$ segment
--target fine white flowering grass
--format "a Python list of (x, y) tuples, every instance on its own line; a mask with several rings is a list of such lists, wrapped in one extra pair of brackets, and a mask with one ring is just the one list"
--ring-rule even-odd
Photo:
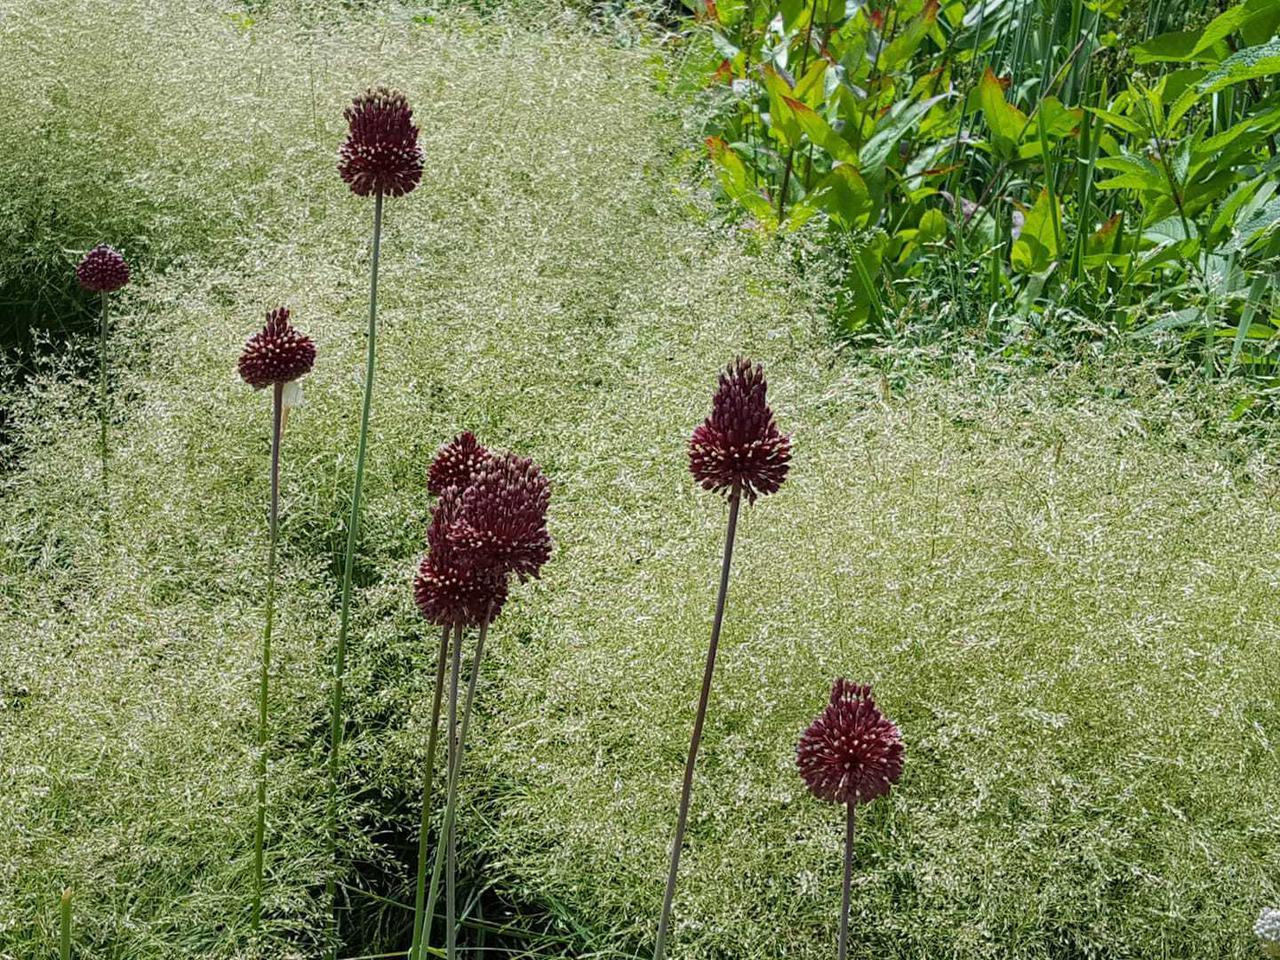
[[(891, 391), (827, 345), (820, 295), (784, 258), (709, 227), (705, 200), (670, 173), (680, 127), (653, 83), (654, 55), (556, 27), (537, 34), (453, 16), (243, 20), (168, 1), (22, 0), (0, 23), (0, 78), (22, 91), (5, 102), (0, 137), (16, 145), (36, 114), (98, 138), (99, 151), (156, 183), (155, 224), (210, 216), (232, 239), (131, 288), (120, 304), (124, 419), (115, 426), (112, 543), (101, 541), (92, 399), (85, 383), (51, 374), (14, 402), (19, 466), (0, 477), (0, 954), (14, 960), (52, 952), (60, 890), (72, 886), (79, 949), (119, 960), (247, 957), (252, 863), (252, 733), (265, 533), (269, 401), (236, 378), (233, 359), (268, 307), (286, 302), (320, 354), (285, 432), (265, 957), (315, 957), (323, 926), (326, 681), (360, 388), (370, 205), (349, 195), (333, 169), (344, 101), (371, 81), (403, 87), (422, 126), (427, 175), (417, 193), (387, 202), (380, 290), (382, 328), (351, 654), (344, 850), (360, 867), (340, 877), (349, 890), (351, 944), (373, 951), (407, 946), (406, 913), (370, 896), (410, 901), (412, 863), (397, 858), (416, 812), (436, 637), (412, 609), (410, 581), (426, 519), (425, 470), (434, 449), (461, 428), (538, 460), (553, 479), (556, 555), (540, 583), (519, 589), (494, 629), (464, 786), (464, 847), (484, 850), (478, 882), (553, 918), (569, 952), (644, 952), (652, 936), (714, 592), (724, 508), (687, 477), (683, 441), (706, 410), (718, 367), (740, 350), (764, 362), (781, 424), (796, 433), (793, 475), (780, 493), (745, 511), (677, 903), (673, 955), (686, 959), (830, 956), (838, 907), (839, 813), (806, 797), (792, 766), (795, 740), (838, 673), (871, 682), (908, 744), (903, 784), (861, 817), (855, 876), (854, 957), (1249, 957), (1259, 906), (1276, 901), (1280, 706), (1277, 473), (1272, 457), (1199, 417), (1195, 404), (1136, 371), (1008, 377), (990, 370)], [(53, 152), (47, 169), (72, 178), (87, 152)], [(80, 185), (109, 208), (116, 178)], [(41, 79), (57, 75), (72, 95), (56, 104)]]

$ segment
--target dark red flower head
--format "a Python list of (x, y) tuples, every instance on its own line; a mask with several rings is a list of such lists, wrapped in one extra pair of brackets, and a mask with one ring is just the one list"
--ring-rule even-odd
[(835, 803), (865, 803), (887, 793), (900, 778), (904, 761), (904, 749), (899, 729), (875, 706), (870, 686), (855, 684), (840, 677), (834, 684), (829, 702), (823, 712), (802, 734), (797, 749), (797, 762), (800, 774), (811, 792), (820, 799)]
[(472, 432), (464, 432), (440, 448), (428, 471), (428, 492), (435, 496), (442, 496), (448, 488), (455, 487), (465, 491), (480, 470), (490, 461), (491, 453), (479, 443)]
[(550, 495), (548, 480), (531, 460), (508, 453), (492, 456), (462, 495), (457, 521), (449, 530), (449, 543), (480, 565), (516, 574), (522, 579), (537, 577), (541, 567), (551, 556), (551, 541), (546, 526), (546, 516)]
[(238, 361), (238, 369), (242, 378), (257, 390), (269, 385), (288, 383), (310, 372), (315, 361), (316, 349), (313, 341), (293, 328), (289, 322), (290, 311), (285, 306), (268, 311), (266, 324), (260, 332), (249, 338)]
[(339, 173), (356, 195), (366, 196), (376, 193), (399, 197), (414, 190), (422, 176), (423, 155), (418, 143), (418, 128), (412, 124), (412, 111), (403, 93), (383, 87), (375, 87), (357, 96), (343, 113), (349, 124), (348, 136), (339, 150)]
[(689, 441), (690, 470), (702, 487), (712, 492), (727, 493), (738, 484), (750, 502), (760, 495), (776, 492), (786, 478), (790, 457), (790, 436), (781, 434), (766, 399), (767, 385), (761, 366), (739, 357), (721, 373), (711, 415), (695, 429)]
[(455, 488), (447, 490), (433, 512), (428, 531), (429, 552), (421, 562), (415, 580), (415, 601), (424, 617), (436, 625), (478, 626), (487, 617), (492, 620), (498, 615), (507, 597), (507, 575), (501, 571), (474, 565), (464, 552), (454, 549), (449, 542), (448, 532), (456, 522), (461, 506), (460, 492)]
[(109, 245), (99, 245), (86, 253), (76, 268), (77, 280), (84, 289), (94, 292), (112, 292), (124, 287), (130, 280), (130, 270), (123, 256)]

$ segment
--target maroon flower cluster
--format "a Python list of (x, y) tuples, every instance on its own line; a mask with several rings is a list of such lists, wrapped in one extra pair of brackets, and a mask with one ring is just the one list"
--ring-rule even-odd
[(854, 684), (840, 677), (834, 684), (829, 702), (823, 712), (802, 734), (797, 749), (797, 762), (800, 775), (815, 796), (828, 802), (846, 804), (865, 803), (887, 793), (901, 777), (904, 760), (904, 748), (898, 728), (875, 706), (870, 685)]
[(540, 569), (551, 556), (551, 541), (546, 528), (546, 514), (549, 502), (549, 483), (537, 465), (530, 460), (508, 453), (492, 457), (476, 476), (464, 494), (457, 521), (449, 530), (450, 543), (457, 549), (467, 552), (479, 564), (516, 574), (523, 580), (537, 576)]
[(81, 286), (88, 291), (103, 293), (115, 291), (125, 286), (130, 280), (130, 270), (123, 256), (109, 245), (99, 245), (86, 253), (76, 268), (76, 277)]
[(491, 455), (478, 441), (474, 434), (468, 431), (461, 434), (440, 449), (428, 472), (428, 491), (432, 496), (442, 497), (449, 488), (454, 487), (465, 490), (483, 466), (487, 464)]
[(312, 340), (295, 329), (289, 322), (290, 312), (285, 306), (268, 311), (266, 324), (261, 331), (248, 339), (238, 362), (238, 371), (245, 382), (257, 389), (271, 385), (288, 383), (301, 377), (311, 370), (316, 356), (316, 349)]
[(357, 96), (343, 113), (349, 124), (349, 134), (339, 150), (339, 174), (355, 194), (363, 196), (379, 193), (391, 196), (400, 196), (413, 191), (421, 180), (424, 157), (418, 143), (418, 128), (412, 124), (412, 111), (403, 93), (383, 87), (375, 87)]
[(439, 625), (476, 626), (495, 617), (506, 600), (510, 576), (536, 577), (551, 553), (551, 541), (545, 525), (550, 485), (533, 461), (511, 454), (491, 454), (469, 433), (463, 433), (440, 449), (429, 470), (428, 489), (440, 498), (433, 511), (427, 534), (429, 551), (420, 564), (415, 581), (415, 601), (426, 620)]
[(752, 503), (757, 496), (776, 492), (786, 478), (790, 457), (790, 437), (780, 432), (766, 398), (767, 384), (761, 366), (739, 357), (721, 373), (710, 416), (694, 430), (688, 444), (691, 473), (704, 489), (726, 494), (738, 486)]

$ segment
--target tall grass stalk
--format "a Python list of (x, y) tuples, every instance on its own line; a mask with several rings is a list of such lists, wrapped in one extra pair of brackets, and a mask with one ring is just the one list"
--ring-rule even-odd
[(423, 925), (425, 917), (426, 867), (434, 776), (434, 762), (437, 745), (447, 659), (449, 654), (449, 641), (450, 627), (446, 625), (442, 629), (439, 643), (431, 719), (424, 776), (422, 808), (420, 826), (413, 929), (410, 960), (422, 960)]
[(71, 956), (72, 891), (69, 886), (62, 891), (60, 902), (60, 960), (70, 960)]
[(254, 890), (252, 906), (252, 930), (260, 930), (264, 876), (264, 852), (265, 830), (269, 684), (277, 570), (280, 453), (283, 417), (283, 383), (275, 383), (273, 389), (268, 564), (265, 621), (261, 654), (259, 689), (256, 769), (255, 774), (257, 789), (254, 849)]
[(730, 506), (716, 607), (698, 706), (684, 773), (676, 831), (673, 842), (659, 927), (655, 944), (654, 960), (663, 960), (678, 872), (679, 864), (690, 804), (694, 771), (708, 705), (710, 690), (727, 598), (730, 571), (742, 493), (740, 484), (734, 484), (729, 500)]
[[(354, 558), (357, 545), (362, 503), (362, 492), (375, 369), (376, 347), (377, 288), (383, 203), (383, 193), (379, 190), (375, 195), (372, 253), (370, 271), (370, 298), (363, 403), (356, 457), (355, 474), (347, 536), (341, 592), (339, 630), (335, 649), (331, 698), (330, 748), (328, 763), (329, 795), (328, 830), (331, 855), (335, 871), (338, 851), (338, 797), (339, 765), (343, 734), (343, 686)], [(331, 925), (333, 957), (337, 955), (337, 935), (339, 929), (335, 874), (331, 873), (326, 883), (326, 894), (332, 910)]]
[[(446, 957), (450, 960), (456, 958), (456, 904), (454, 899), (456, 879), (456, 853), (455, 832), (458, 786), (468, 730), (491, 616), (486, 616), (480, 627), (460, 723), (457, 727), (457, 735), (450, 754), (445, 816), (436, 854), (427, 902), (421, 952), (424, 957), (430, 949), (430, 925), (439, 891), (439, 876), (447, 855), (446, 886)], [(453, 659), (453, 676), (451, 681), (450, 730), (454, 730), (453, 713), (456, 706), (460, 668), (461, 629), (459, 627)]]

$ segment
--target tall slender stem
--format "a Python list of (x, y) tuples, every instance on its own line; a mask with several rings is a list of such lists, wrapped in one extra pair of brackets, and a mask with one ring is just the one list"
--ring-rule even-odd
[[(343, 734), (343, 687), (353, 568), (361, 514), (363, 481), (375, 370), (376, 343), (377, 287), (383, 200), (383, 194), (379, 191), (375, 196), (372, 252), (370, 278), (370, 302), (362, 415), (356, 455), (356, 467), (344, 562), (341, 596), (339, 629), (335, 652), (331, 707), (330, 751), (328, 760), (329, 792), (328, 828), (331, 854), (335, 871), (338, 847), (338, 793), (339, 763)], [(331, 906), (332, 955), (336, 958), (338, 946), (338, 913), (335, 876), (332, 872), (326, 882), (326, 893)]]
[(109, 413), (108, 368), (107, 346), (108, 342), (108, 293), (103, 291), (100, 295), (101, 301), (99, 343), (99, 373), (100, 387), (99, 408), (100, 432), (99, 441), (100, 463), (100, 475), (102, 490), (104, 535), (110, 537), (109, 461), (108, 435)]
[[(450, 771), (449, 784), (448, 811), (452, 810), (455, 801), (460, 740), (458, 733), (457, 703), (461, 668), (461, 631), (453, 652), (450, 687), (449, 718), (449, 765)], [(452, 960), (455, 940), (456, 906), (454, 881), (455, 877), (455, 850), (452, 823), (447, 813), (440, 847), (447, 851), (448, 860), (446, 874), (446, 932), (448, 956)]]
[(853, 857), (853, 851), (856, 805), (851, 801), (847, 806), (846, 831), (844, 850), (844, 867), (842, 905), (838, 945), (838, 960), (847, 960), (848, 931), (851, 902), (851, 892)]
[[(452, 843), (456, 819), (457, 787), (464, 753), (466, 736), (468, 731), (489, 623), (487, 615), (481, 625), (473, 662), (472, 672), (468, 684), (467, 695), (458, 732), (457, 750), (450, 765), (445, 817), (442, 836), (446, 843), (438, 843), (430, 891), (426, 909), (427, 923), (433, 915), (438, 891), (438, 878), (444, 856), (446, 845)], [(447, 953), (452, 960), (452, 955), (448, 951), (456, 949), (456, 933), (454, 921), (447, 922), (450, 930), (447, 935)], [(423, 935), (423, 952), (424, 956), (429, 945), (429, 936)]]
[(672, 906), (674, 898), (680, 858), (687, 822), (696, 760), (706, 715), (719, 640), (726, 605), (731, 562), (741, 499), (741, 487), (735, 483), (730, 498), (730, 507), (716, 608), (699, 701), (684, 774), (677, 826), (673, 842), (661, 917), (655, 947), (654, 960), (663, 960)]
[(60, 960), (71, 960), (71, 927), (72, 913), (71, 909), (72, 893), (71, 887), (66, 887), (62, 893), (60, 903)]
[(421, 947), (422, 943), (426, 886), (426, 867), (434, 774), (434, 763), (441, 712), (450, 627), (446, 625), (442, 628), (438, 651), (431, 724), (428, 740), (426, 767), (424, 775), (423, 795), (418, 854), (418, 867), (415, 902), (414, 926), (409, 960), (422, 960)]
[(273, 386), (273, 428), (272, 426), (268, 565), (265, 622), (261, 654), (259, 689), (259, 711), (256, 747), (255, 776), (257, 787), (255, 842), (254, 894), (252, 908), (252, 927), (256, 932), (260, 927), (264, 874), (264, 851), (266, 804), (266, 785), (269, 683), (277, 562), (279, 503), (279, 474), (282, 427), (284, 384), (278, 383)]

